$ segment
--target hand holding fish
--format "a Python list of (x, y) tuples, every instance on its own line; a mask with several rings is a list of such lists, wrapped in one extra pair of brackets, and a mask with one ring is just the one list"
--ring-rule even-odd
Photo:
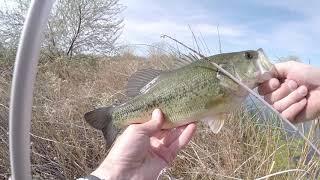
[(276, 64), (275, 66), (278, 72), (278, 76), (260, 85), (258, 89), (260, 94), (264, 96), (266, 101), (273, 104), (274, 108), (278, 110), (285, 117), (295, 123), (313, 119), (317, 117), (320, 113), (320, 69), (301, 63), (293, 61), (288, 61), (290, 62), (285, 62)]
[[(274, 66), (268, 59), (262, 49), (219, 54), (195, 61), (179, 60), (180, 65), (177, 69), (166, 71), (151, 69), (143, 69), (134, 73), (128, 80), (127, 93), (128, 99), (118, 104), (102, 107), (86, 113), (84, 119), (93, 127), (102, 131), (106, 141), (106, 147), (109, 148), (113, 143), (120, 129), (129, 126), (115, 143), (108, 156), (96, 171), (91, 174), (101, 178), (118, 179), (155, 179), (161, 170), (173, 160), (177, 154), (190, 140), (195, 130), (193, 122), (201, 121), (208, 125), (213, 133), (218, 133), (222, 128), (226, 115), (239, 107), (249, 94), (246, 90), (219, 69), (213, 62), (235, 77), (249, 89), (253, 89), (259, 85), (259, 93), (265, 96), (265, 99), (286, 118), (295, 122), (305, 119), (312, 119), (319, 115), (320, 109), (320, 70), (313, 67), (296, 62), (279, 63)], [(162, 108), (165, 118), (160, 111), (155, 111), (151, 114), (154, 108)], [(277, 74), (276, 78), (271, 78), (273, 74)], [(302, 137), (306, 138), (300, 133)]]
[(166, 167), (169, 163), (173, 161), (179, 151), (187, 145), (195, 131), (196, 127), (194, 123), (170, 130), (160, 130), (164, 122), (164, 118), (161, 111), (157, 109), (153, 111), (151, 120), (142, 124), (134, 124), (129, 126), (117, 139), (114, 145), (110, 151), (106, 159), (102, 163), (97, 170), (96, 170), (91, 174), (102, 179), (156, 179), (161, 170)]

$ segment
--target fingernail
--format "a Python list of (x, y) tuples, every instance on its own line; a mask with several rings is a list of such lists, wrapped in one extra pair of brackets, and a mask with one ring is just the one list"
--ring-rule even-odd
[(303, 96), (306, 96), (308, 92), (307, 88), (304, 86), (300, 86), (298, 89), (298, 93)]
[(161, 115), (161, 113), (160, 109), (155, 109), (152, 114), (152, 118), (155, 119), (159, 119)]
[(288, 83), (288, 88), (289, 86), (290, 90), (294, 91), (293, 90), (297, 89), (297, 85), (298, 86), (296, 82), (292, 80), (291, 79)]
[(275, 89), (279, 87), (279, 80), (277, 79), (272, 79), (271, 82), (272, 80), (271, 85), (272, 89)]
[(305, 98), (303, 98), (300, 102), (302, 105), (307, 104), (307, 99)]

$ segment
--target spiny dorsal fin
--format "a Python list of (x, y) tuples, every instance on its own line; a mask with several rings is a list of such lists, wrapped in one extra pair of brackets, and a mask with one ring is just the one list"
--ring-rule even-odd
[(157, 78), (161, 73), (162, 72), (161, 70), (149, 69), (144, 69), (136, 72), (129, 78), (127, 86), (127, 96), (130, 97), (134, 97), (145, 92), (152, 84), (154, 84), (157, 79)]
[(184, 54), (181, 54), (179, 58), (175, 59), (175, 64), (176, 68), (179, 68), (190, 64), (199, 60), (201, 59), (197, 57), (198, 56), (190, 53), (188, 55)]

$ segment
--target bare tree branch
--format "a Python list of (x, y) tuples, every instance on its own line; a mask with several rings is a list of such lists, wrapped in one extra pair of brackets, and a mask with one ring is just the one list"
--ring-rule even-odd
[[(119, 4), (119, 0), (58, 0), (56, 3), (50, 16), (45, 36), (42, 53), (52, 58), (54, 57), (63, 55), (72, 57), (73, 55), (82, 54), (108, 54), (113, 52), (116, 48), (116, 42), (121, 33), (123, 19), (119, 16), (123, 9), (123, 6)], [(16, 50), (19, 41), (19, 37), (30, 0), (13, 0), (15, 5), (10, 9), (0, 9), (0, 41), (3, 47)]]
[(74, 44), (78, 37), (80, 33), (81, 27), (82, 23), (81, 25), (82, 19), (81, 7), (79, 4), (79, 16), (78, 14), (79, 20), (77, 30), (77, 31), (74, 37), (73, 38), (69, 48), (67, 52), (67, 55), (72, 57), (72, 52), (74, 45)]

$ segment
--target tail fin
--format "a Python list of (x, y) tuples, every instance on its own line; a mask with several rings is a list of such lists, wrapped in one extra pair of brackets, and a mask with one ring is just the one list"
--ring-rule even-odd
[(87, 123), (91, 125), (94, 128), (100, 130), (102, 130), (106, 143), (107, 148), (111, 147), (116, 137), (117, 137), (118, 131), (113, 125), (112, 121), (112, 117), (113, 107), (111, 106), (109, 107), (105, 107), (101, 108), (88, 112), (84, 115), (84, 117)]

